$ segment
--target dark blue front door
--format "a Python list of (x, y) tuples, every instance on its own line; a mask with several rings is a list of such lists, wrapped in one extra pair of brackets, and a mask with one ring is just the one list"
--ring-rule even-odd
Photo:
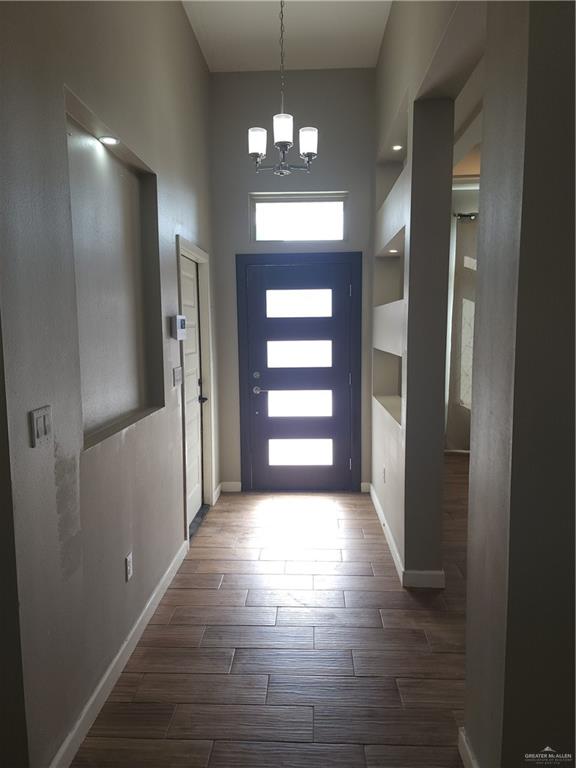
[(307, 254), (295, 256), (237, 256), (238, 279), (242, 447), (242, 484), (244, 490), (359, 490), (359, 440), (360, 298), (361, 254)]

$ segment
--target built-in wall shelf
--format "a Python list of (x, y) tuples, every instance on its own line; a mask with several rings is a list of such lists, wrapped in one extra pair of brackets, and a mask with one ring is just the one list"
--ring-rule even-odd
[(400, 300), (374, 307), (373, 312), (373, 347), (378, 350), (390, 353), (397, 356), (402, 356), (405, 348), (406, 300)]
[(391, 414), (400, 424), (402, 407), (401, 401), (402, 393), (402, 357), (379, 349), (373, 349), (373, 385), (372, 390), (374, 398), (391, 413)]
[(406, 226), (409, 214), (409, 200), (410, 186), (409, 169), (406, 165), (395, 182), (384, 202), (376, 211), (375, 252), (378, 257), (385, 255), (393, 238)]
[(374, 259), (373, 298), (374, 307), (401, 300), (404, 296), (404, 282), (405, 264), (404, 260), (405, 240), (405, 231), (404, 227), (387, 243), (383, 252)]
[(402, 422), (402, 399), (400, 396), (388, 395), (373, 395), (374, 399), (400, 426)]

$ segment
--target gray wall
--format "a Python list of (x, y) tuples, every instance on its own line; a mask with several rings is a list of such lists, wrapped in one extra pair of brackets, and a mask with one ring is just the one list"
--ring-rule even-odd
[[(295, 117), (295, 126), (313, 125), (319, 128), (319, 155), (309, 175), (293, 175), (282, 178), (269, 174), (256, 174), (247, 153), (247, 129), (255, 124), (269, 129), (268, 160), (274, 159), (271, 139), (272, 117), (279, 109), (279, 79), (276, 73), (237, 73), (213, 75), (212, 158), (213, 182), (214, 246), (216, 271), (218, 364), (220, 381), (221, 479), (228, 482), (240, 482), (240, 446), (235, 257), (237, 253), (316, 251), (334, 250), (363, 252), (364, 289), (363, 348), (362, 370), (364, 394), (362, 408), (362, 480), (367, 481), (370, 475), (370, 353), (369, 339), (371, 320), (371, 226), (374, 155), (373, 130), (374, 72), (369, 70), (289, 71), (287, 78), (286, 109)], [(249, 193), (254, 192), (283, 191), (344, 191), (349, 191), (349, 237), (345, 243), (319, 244), (312, 248), (289, 244), (263, 244), (250, 242), (249, 220)]]
[[(86, 451), (82, 451), (81, 390), (64, 100), (65, 84), (158, 175), (160, 261), (163, 315), (177, 312), (176, 233), (210, 251), (209, 180), (207, 159), (209, 75), (180, 3), (157, 3), (0, 3), (0, 49), (2, 53), (0, 160), (2, 226), (0, 233), (1, 272), (0, 303), (3, 332), (24, 677), (31, 766), (46, 768), (183, 542), (181, 417), (176, 390), (171, 388), (171, 368), (179, 364), (178, 343), (169, 340), (164, 322), (164, 374), (167, 397), (166, 407)], [(54, 435), (52, 445), (30, 449), (26, 412), (49, 402), (53, 408)], [(134, 551), (134, 577), (124, 584), (124, 556)]]
[[(574, 304), (574, 185), (574, 9), (572, 3), (489, 3), (486, 60), (487, 84), (484, 115), (471, 443), (467, 620), (467, 675), (465, 723), (466, 739), (481, 768), (524, 765), (524, 753), (538, 751), (548, 745), (559, 752), (574, 752), (573, 642), (574, 624), (573, 558), (574, 554)], [(545, 150), (552, 134), (555, 158)]]

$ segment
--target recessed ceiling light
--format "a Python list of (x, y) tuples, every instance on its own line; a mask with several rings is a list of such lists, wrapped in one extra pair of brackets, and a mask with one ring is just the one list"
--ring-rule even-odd
[(392, 148), (393, 151), (399, 151), (403, 149), (403, 147), (404, 146), (396, 144), (398, 145), (393, 145)]
[(110, 136), (103, 136), (99, 139), (102, 144), (109, 146), (114, 146), (119, 144), (120, 143), (118, 139), (114, 137)]
[(398, 249), (389, 249), (389, 253), (392, 254), (398, 254)]

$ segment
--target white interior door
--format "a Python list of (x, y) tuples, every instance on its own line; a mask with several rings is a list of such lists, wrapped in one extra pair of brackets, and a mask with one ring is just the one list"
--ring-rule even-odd
[(180, 265), (181, 311), (186, 317), (187, 335), (183, 345), (182, 363), (183, 367), (183, 396), (185, 439), (185, 462), (186, 516), (188, 527), (203, 503), (202, 482), (202, 465), (201, 378), (200, 335), (198, 297), (198, 265), (192, 260), (181, 254)]

